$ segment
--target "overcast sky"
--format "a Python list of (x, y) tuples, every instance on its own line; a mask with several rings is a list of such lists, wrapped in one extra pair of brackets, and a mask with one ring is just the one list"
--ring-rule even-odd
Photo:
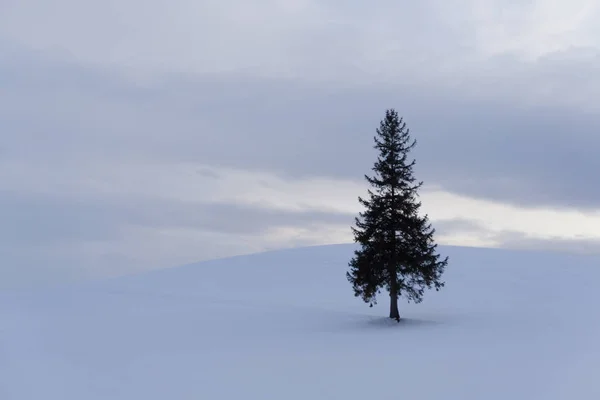
[(105, 0), (2, 0), (0, 10), (0, 288), (127, 273), (267, 249), (351, 241), (350, 225), (360, 209), (356, 198), (368, 188), (362, 178), (376, 160), (371, 140), (386, 108), (396, 108), (418, 140), (416, 176), (426, 182), (421, 198), (443, 244), (545, 248), (597, 251), (600, 241), (600, 4), (595, 0), (422, 0), (417, 2), (338, 0)]

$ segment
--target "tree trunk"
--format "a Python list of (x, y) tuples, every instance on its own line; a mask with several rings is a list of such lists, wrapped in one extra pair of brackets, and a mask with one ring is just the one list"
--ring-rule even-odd
[(400, 321), (400, 317), (398, 307), (398, 300), (397, 289), (396, 285), (397, 285), (395, 278), (394, 280), (391, 284), (390, 299), (390, 318), (395, 320), (399, 322)]
[[(389, 261), (388, 270), (390, 282), (390, 318), (394, 319), (398, 322), (400, 321), (400, 317), (398, 307), (398, 288), (397, 273), (396, 266), (397, 268), (396, 258), (397, 254), (396, 241), (396, 230), (394, 229), (390, 232), (390, 237), (392, 244), (392, 254)], [(391, 191), (392, 193), (392, 209), (395, 213), (396, 209), (395, 202), (396, 198), (395, 191), (396, 188), (392, 185)]]
[(389, 318), (394, 319), (399, 322), (400, 321), (400, 317), (398, 307), (398, 299), (396, 295), (390, 295), (390, 314)]

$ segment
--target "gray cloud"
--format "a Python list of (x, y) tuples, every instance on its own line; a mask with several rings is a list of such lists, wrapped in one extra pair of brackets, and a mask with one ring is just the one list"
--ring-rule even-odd
[(221, 234), (242, 235), (258, 235), (266, 233), (269, 229), (288, 226), (307, 227), (316, 224), (351, 225), (355, 215), (341, 213), (314, 211), (286, 211), (229, 203), (215, 203), (209, 204), (147, 198), (137, 199), (113, 197), (75, 198), (54, 196), (28, 195), (0, 192), (0, 240), (5, 245), (15, 246), (32, 245), (47, 245), (58, 242), (114, 240), (119, 238), (120, 228), (128, 226), (135, 226), (147, 228), (184, 228)]
[(353, 221), (354, 216), (342, 213), (311, 211), (285, 211), (227, 203), (200, 204), (179, 202), (159, 202), (150, 200), (142, 204), (131, 204), (127, 205), (122, 202), (113, 206), (119, 210), (114, 214), (122, 217), (121, 221), (143, 226), (162, 228), (189, 228), (216, 233), (238, 235), (261, 235), (274, 228), (291, 226), (301, 228), (317, 224), (350, 225)]
[(461, 218), (452, 219), (437, 221), (433, 224), (437, 235), (446, 235), (454, 233), (476, 233), (480, 237), (484, 237), (489, 238), (492, 234), (481, 224), (475, 221), (470, 220)]
[(458, 218), (449, 220), (435, 221), (434, 225), (437, 235), (460, 234), (472, 234), (482, 240), (494, 242), (498, 247), (519, 250), (553, 251), (588, 254), (600, 254), (600, 240), (582, 237), (564, 238), (538, 238), (529, 236), (521, 232), (507, 230), (499, 232), (492, 231), (476, 221)]
[(27, 195), (0, 191), (0, 240), (4, 246), (33, 245), (31, 246), (46, 245), (61, 241), (100, 240), (110, 238), (116, 235), (118, 227), (114, 225), (114, 216), (111, 209), (100, 202), (82, 202), (75, 199), (66, 199), (58, 197)]
[(555, 252), (553, 251), (595, 255), (600, 255), (600, 240), (581, 238), (572, 238), (568, 239), (564, 238), (544, 239), (528, 237), (520, 232), (504, 232), (497, 236), (502, 246), (506, 248), (525, 250), (531, 250), (547, 251)]
[[(272, 227), (308, 227), (320, 224), (351, 225), (351, 216), (325, 212), (283, 212), (228, 203), (196, 204), (116, 193), (79, 194), (78, 185), (93, 184), (89, 168), (118, 167), (146, 163), (165, 164), (194, 163), (271, 171), (286, 178), (325, 177), (362, 180), (375, 158), (371, 140), (385, 109), (393, 106), (404, 116), (419, 143), (416, 152), (418, 178), (455, 193), (520, 205), (586, 209), (600, 208), (600, 187), (594, 183), (600, 163), (594, 152), (600, 147), (599, 120), (600, 80), (594, 79), (600, 69), (599, 50), (555, 44), (556, 52), (530, 62), (506, 52), (513, 47), (536, 48), (536, 40), (553, 37), (551, 24), (530, 27), (528, 4), (514, 3), (501, 17), (492, 11), (499, 2), (490, 0), (471, 13), (471, 2), (449, 7), (447, 2), (428, 0), (408, 8), (386, 0), (386, 9), (351, 0), (342, 10), (333, 2), (259, 2), (250, 7), (221, 2), (168, 4), (131, 1), (122, 4), (123, 20), (138, 20), (141, 36), (112, 17), (111, 8), (99, 3), (93, 9), (72, 0), (62, 0), (43, 11), (33, 2), (22, 1), (0, 11), (0, 148), (0, 206), (2, 250), (8, 257), (12, 276), (19, 271), (55, 270), (71, 276), (82, 269), (141, 268), (160, 251), (173, 255), (181, 249), (170, 245), (187, 237), (160, 237), (160, 230), (192, 230), (198, 243), (195, 255), (217, 256), (240, 252), (240, 236), (262, 234)], [(470, 232), (493, 235), (468, 221), (437, 223), (439, 233)], [(68, 171), (68, 178), (49, 183), (18, 169), (29, 164), (57, 175)], [(499, 240), (507, 246), (542, 245), (507, 231)], [(222, 180), (219, 171), (199, 168), (198, 178)], [(167, 9), (177, 28), (155, 24)], [(139, 227), (143, 233), (135, 240), (123, 233), (129, 227)], [(514, 27), (498, 37), (495, 29), (502, 24)], [(28, 180), (25, 191), (11, 183)], [(34, 27), (51, 27), (42, 34)], [(152, 229), (154, 239), (143, 242)], [(52, 274), (39, 272), (41, 281)]]
[[(189, 262), (268, 248), (269, 244), (255, 249), (253, 244), (244, 245), (248, 237), (259, 237), (276, 228), (289, 227), (309, 229), (326, 224), (350, 226), (354, 216), (341, 213), (309, 211), (291, 212), (226, 203), (206, 204), (145, 198), (136, 199), (116, 196), (77, 197), (1, 192), (0, 197), (0, 250), (3, 261), (0, 270), (0, 289), (23, 286), (63, 283), (77, 279), (128, 273), (151, 268), (171, 266), (176, 263)], [(176, 232), (190, 232), (192, 238), (179, 239), (175, 236), (167, 243), (161, 243), (161, 232)], [(184, 254), (173, 254), (178, 251)]]
[[(3, 74), (8, 77), (0, 113), (4, 134), (1, 142), (5, 157), (32, 158), (50, 161), (72, 157), (89, 157), (127, 160), (135, 157), (178, 162), (191, 161), (214, 165), (269, 169), (291, 177), (324, 176), (358, 179), (369, 170), (373, 161), (372, 137), (386, 107), (395, 107), (404, 116), (419, 144), (415, 152), (419, 176), (428, 183), (438, 185), (452, 192), (527, 206), (596, 208), (600, 206), (600, 186), (592, 184), (600, 165), (595, 149), (600, 148), (600, 121), (596, 114), (576, 109), (560, 99), (537, 106), (526, 106), (517, 99), (529, 89), (541, 90), (544, 80), (538, 84), (524, 82), (535, 74), (562, 76), (579, 65), (561, 63), (559, 55), (528, 70), (516, 70), (513, 78), (504, 77), (501, 87), (510, 87), (516, 93), (503, 93), (501, 88), (475, 95), (468, 93), (469, 85), (452, 90), (443, 87), (399, 84), (389, 86), (345, 87), (328, 84), (317, 85), (297, 82), (243, 77), (238, 75), (201, 76), (166, 80), (159, 86), (138, 87), (109, 74), (41, 59), (27, 63), (34, 55), (5, 59)], [(585, 82), (567, 76), (567, 82), (554, 83), (556, 95), (564, 89), (563, 98), (572, 99), (571, 93), (582, 93), (568, 86), (571, 81), (579, 88)], [(595, 92), (586, 97), (590, 102), (600, 98)], [(597, 56), (588, 67), (600, 68)]]

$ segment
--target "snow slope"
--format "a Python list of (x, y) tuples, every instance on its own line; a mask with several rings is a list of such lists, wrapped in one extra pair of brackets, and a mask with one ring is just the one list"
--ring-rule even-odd
[(317, 399), (503, 399), (600, 399), (600, 321), (599, 258), (563, 254), (446, 247), (440, 249), (452, 258), (446, 275), (447, 287), (439, 293), (428, 292), (422, 305), (400, 303), (403, 320), (400, 324), (385, 319), (388, 304), (384, 295), (379, 306), (372, 309), (354, 297), (344, 274), (354, 246), (338, 245), (281, 251), (207, 262), (57, 291), (0, 294), (0, 400), (185, 399), (300, 400)]

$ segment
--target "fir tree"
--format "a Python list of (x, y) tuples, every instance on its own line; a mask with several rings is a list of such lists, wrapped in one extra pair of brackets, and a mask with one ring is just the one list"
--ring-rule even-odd
[(356, 227), (352, 227), (355, 242), (361, 244), (349, 264), (350, 270), (346, 275), (353, 288), (356, 297), (360, 297), (372, 307), (377, 301), (376, 297), (384, 287), (390, 294), (390, 318), (400, 321), (398, 306), (398, 297), (403, 296), (416, 303), (421, 302), (425, 289), (435, 288), (437, 291), (445, 285), (441, 278), (449, 258), (441, 259), (433, 238), (435, 231), (429, 222), (427, 215), (420, 215), (421, 204), (418, 199), (418, 191), (423, 182), (416, 182), (413, 173), (414, 160), (409, 161), (408, 154), (416, 144), (416, 140), (412, 139), (404, 121), (394, 109), (389, 109), (374, 136), (375, 148), (380, 152), (373, 168), (374, 176), (364, 176), (371, 186), (368, 191), (369, 199), (359, 198), (359, 202), (366, 208), (355, 220)]

